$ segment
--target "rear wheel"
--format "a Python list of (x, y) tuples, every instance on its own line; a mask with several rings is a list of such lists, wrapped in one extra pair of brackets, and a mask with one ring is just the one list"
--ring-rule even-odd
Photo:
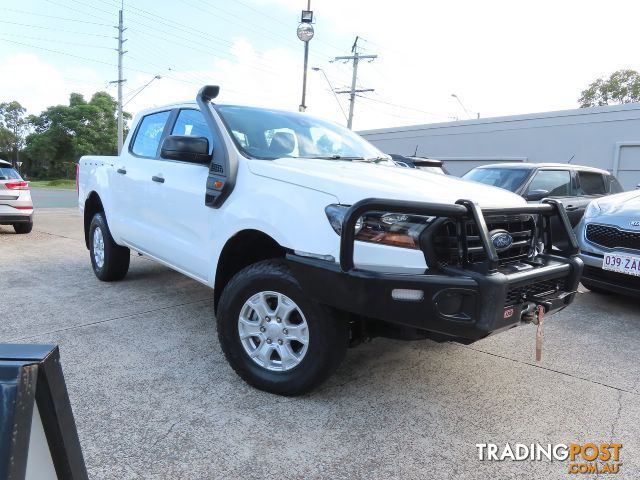
[(111, 236), (104, 213), (100, 212), (95, 214), (91, 222), (89, 233), (90, 253), (91, 261), (94, 272), (98, 279), (105, 281), (115, 281), (123, 279), (128, 271), (130, 260), (130, 249), (117, 245)]
[(285, 264), (279, 260), (267, 260), (247, 267), (234, 276), (221, 295), (217, 316), (218, 336), (226, 358), (239, 376), (255, 388), (282, 395), (298, 395), (310, 391), (321, 383), (335, 371), (343, 359), (348, 345), (348, 323), (333, 317), (328, 308), (307, 298)]
[(589, 290), (595, 293), (597, 293), (605, 295), (610, 295), (614, 292), (612, 292), (608, 290), (594, 285), (587, 281), (581, 280), (582, 285)]
[(33, 227), (33, 221), (29, 219), (29, 222), (25, 223), (17, 223), (13, 224), (14, 231), (18, 234), (27, 234), (31, 232)]

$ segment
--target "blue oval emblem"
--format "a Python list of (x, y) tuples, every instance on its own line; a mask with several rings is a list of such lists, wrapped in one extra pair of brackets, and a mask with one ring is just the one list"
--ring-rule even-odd
[(502, 231), (493, 232), (491, 235), (491, 240), (496, 250), (499, 252), (503, 251), (509, 248), (513, 243), (513, 237), (506, 231), (502, 230)]

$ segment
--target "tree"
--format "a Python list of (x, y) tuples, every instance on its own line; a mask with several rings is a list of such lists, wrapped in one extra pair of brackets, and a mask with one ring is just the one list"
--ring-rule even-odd
[(49, 107), (39, 115), (28, 117), (34, 132), (27, 137), (25, 151), (30, 160), (30, 172), (35, 175), (51, 177), (63, 175), (67, 176), (73, 170), (69, 168), (83, 155), (115, 155), (117, 151), (116, 101), (106, 92), (96, 92), (88, 103), (81, 94), (75, 93), (70, 94), (69, 105), (60, 105)]
[(633, 70), (620, 70), (611, 74), (608, 79), (600, 78), (590, 84), (588, 88), (582, 91), (579, 101), (581, 108), (627, 103), (640, 102), (640, 74)]
[(23, 148), (28, 125), (25, 117), (26, 113), (26, 109), (17, 101), (0, 103), (0, 150), (6, 153), (11, 152), (14, 163), (19, 160), (19, 151)]

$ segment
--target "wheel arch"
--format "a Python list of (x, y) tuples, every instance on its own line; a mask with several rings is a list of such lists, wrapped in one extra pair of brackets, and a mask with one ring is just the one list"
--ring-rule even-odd
[(83, 220), (84, 224), (84, 230), (85, 244), (87, 249), (89, 249), (89, 229), (93, 218), (96, 213), (100, 212), (105, 213), (104, 207), (100, 198), (96, 191), (92, 191), (87, 197), (85, 201), (84, 210), (84, 216)]
[(235, 274), (244, 268), (259, 261), (275, 258), (283, 258), (289, 250), (282, 246), (271, 236), (259, 230), (251, 229), (246, 229), (238, 232), (228, 239), (222, 250), (217, 263), (214, 285), (214, 311), (217, 311), (219, 300), (223, 290)]

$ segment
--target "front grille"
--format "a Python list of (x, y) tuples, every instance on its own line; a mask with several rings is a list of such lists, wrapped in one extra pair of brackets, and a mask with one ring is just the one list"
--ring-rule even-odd
[[(480, 239), (477, 224), (472, 220), (456, 222), (449, 219), (440, 226), (434, 237), (434, 245), (440, 266), (480, 263), (486, 259), (486, 255)], [(521, 260), (527, 258), (530, 252), (532, 241), (536, 226), (534, 217), (530, 215), (490, 216), (485, 218), (489, 232), (496, 230), (505, 230), (510, 233), (513, 238), (513, 243), (507, 250), (497, 253), (501, 264)], [(466, 255), (464, 246), (466, 240)]]
[(594, 224), (588, 224), (586, 232), (586, 239), (593, 243), (608, 248), (623, 248), (640, 250), (640, 232), (632, 232), (621, 230), (612, 226), (606, 226)]
[(222, 165), (214, 163), (212, 163), (210, 169), (210, 170), (212, 173), (216, 173), (223, 174), (224, 172)]
[(625, 274), (611, 271), (604, 270), (600, 268), (591, 266), (584, 266), (583, 276), (587, 281), (591, 279), (598, 280), (616, 285), (620, 285), (629, 288), (640, 290), (640, 277)]
[(564, 280), (558, 279), (547, 280), (528, 285), (509, 288), (505, 301), (505, 306), (508, 306), (529, 301), (535, 296), (540, 296), (563, 289), (564, 285)]

